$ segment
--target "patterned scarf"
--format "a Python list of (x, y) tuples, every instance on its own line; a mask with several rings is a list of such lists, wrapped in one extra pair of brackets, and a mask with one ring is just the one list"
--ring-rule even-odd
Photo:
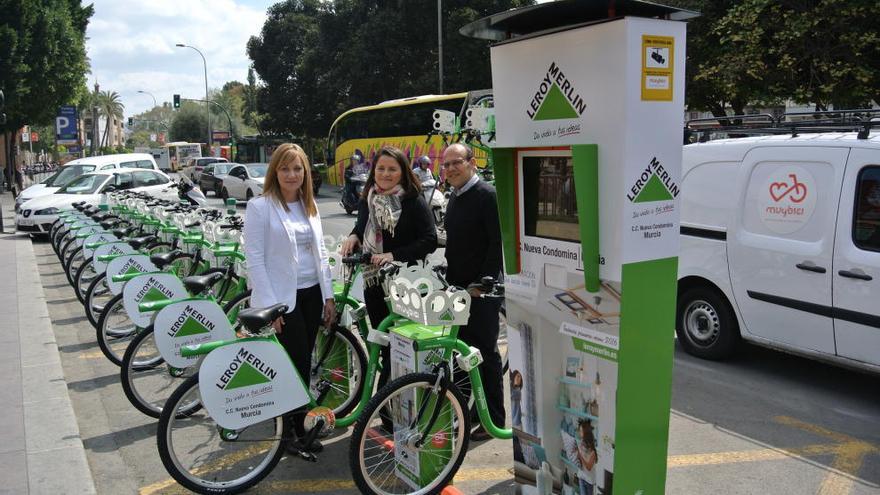
[[(369, 211), (368, 218), (364, 233), (364, 251), (373, 254), (384, 253), (383, 246), (382, 231), (387, 229), (394, 237), (394, 231), (402, 210), (401, 201), (404, 191), (400, 184), (389, 190), (383, 190), (374, 184), (368, 194), (367, 202)], [(363, 274), (365, 285), (368, 287), (378, 284), (379, 266), (369, 265), (364, 268)]]

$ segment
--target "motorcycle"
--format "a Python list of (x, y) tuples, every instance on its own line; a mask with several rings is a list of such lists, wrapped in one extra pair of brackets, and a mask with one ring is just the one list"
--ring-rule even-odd
[(437, 188), (438, 182), (434, 179), (422, 182), (422, 192), (428, 205), (431, 210), (434, 220), (436, 229), (438, 245), (442, 247), (446, 246), (446, 235), (444, 223), (446, 208), (448, 201), (448, 193), (443, 193)]
[(203, 206), (207, 204), (207, 198), (200, 188), (187, 178), (185, 177), (181, 177), (177, 186), (178, 197), (182, 200), (186, 201), (193, 205), (199, 206)]
[(357, 210), (367, 179), (367, 173), (361, 173), (355, 174), (353, 170), (350, 168), (345, 170), (344, 177), (345, 182), (342, 193), (340, 204), (347, 214), (352, 214), (353, 211)]

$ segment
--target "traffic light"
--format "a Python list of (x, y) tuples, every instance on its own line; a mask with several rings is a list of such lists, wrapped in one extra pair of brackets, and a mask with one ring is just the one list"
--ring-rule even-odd
[(177, 109), (180, 108), (180, 95), (178, 94), (174, 94), (173, 97), (173, 108)]
[(134, 121), (133, 117), (129, 117), (128, 120), (128, 126), (131, 127), (133, 126)]

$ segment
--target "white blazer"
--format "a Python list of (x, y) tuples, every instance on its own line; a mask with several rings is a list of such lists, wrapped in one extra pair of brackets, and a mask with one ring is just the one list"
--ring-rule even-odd
[[(296, 242), (294, 225), (287, 211), (273, 199), (262, 196), (248, 201), (243, 234), (249, 286), (252, 290), (250, 306), (254, 308), (266, 307), (279, 303), (288, 304), (290, 313), (295, 308), (297, 292), (297, 275)], [(315, 257), (320, 288), (324, 299), (333, 299), (332, 281), (327, 251), (324, 245), (320, 214), (309, 218), (313, 236), (312, 246)]]

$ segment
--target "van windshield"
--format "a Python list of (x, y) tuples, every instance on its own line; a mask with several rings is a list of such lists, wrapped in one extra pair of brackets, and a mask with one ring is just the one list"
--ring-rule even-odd
[(95, 165), (85, 164), (77, 164), (75, 165), (69, 165), (62, 167), (62, 169), (52, 176), (47, 179), (44, 183), (47, 187), (61, 187), (65, 185), (85, 173), (93, 171), (96, 168)]

